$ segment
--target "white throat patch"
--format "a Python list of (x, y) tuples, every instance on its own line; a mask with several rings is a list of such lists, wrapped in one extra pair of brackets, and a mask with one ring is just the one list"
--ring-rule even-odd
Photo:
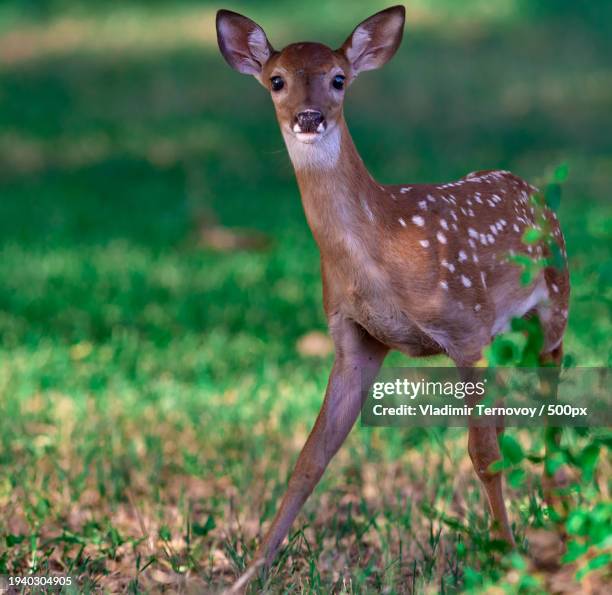
[(334, 126), (333, 129), (324, 134), (320, 139), (312, 143), (305, 143), (298, 140), (294, 135), (283, 130), (283, 134), (288, 151), (295, 170), (312, 169), (330, 169), (334, 167), (339, 159), (341, 134), (338, 126)]

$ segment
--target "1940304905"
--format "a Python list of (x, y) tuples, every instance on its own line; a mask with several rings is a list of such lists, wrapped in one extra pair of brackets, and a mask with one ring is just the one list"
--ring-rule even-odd
[(4, 590), (11, 587), (17, 588), (34, 587), (38, 587), (50, 589), (73, 586), (74, 582), (72, 577), (67, 575), (6, 575), (0, 578), (0, 588)]

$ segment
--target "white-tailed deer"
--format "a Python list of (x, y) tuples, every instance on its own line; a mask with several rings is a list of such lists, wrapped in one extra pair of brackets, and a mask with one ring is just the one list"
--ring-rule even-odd
[[(352, 427), (361, 409), (363, 372), (372, 381), (389, 350), (396, 349), (412, 357), (447, 354), (458, 367), (469, 369), (482, 357), (482, 349), (515, 318), (538, 313), (546, 335), (541, 360), (559, 363), (567, 317), (569, 286), (568, 271), (547, 267), (528, 287), (520, 283), (520, 268), (506, 259), (508, 252), (547, 255), (546, 243), (527, 247), (521, 240), (526, 228), (537, 224), (530, 196), (536, 189), (508, 171), (480, 171), (446, 184), (383, 185), (375, 181), (364, 165), (351, 138), (343, 113), (344, 94), (360, 72), (381, 67), (396, 53), (402, 38), (406, 10), (400, 5), (379, 12), (358, 25), (339, 50), (311, 42), (294, 43), (279, 51), (273, 49), (261, 27), (246, 17), (223, 9), (217, 13), (218, 46), (227, 62), (237, 71), (253, 75), (271, 94), (281, 131), (295, 170), (306, 217), (320, 251), (325, 311), (335, 346), (335, 359), (321, 410), (295, 467), (278, 511), (252, 563), (269, 564), (301, 508)], [(469, 427), (468, 450), (477, 474), (484, 484), (493, 517), (504, 539), (514, 542), (503, 499), (501, 474), (489, 472), (489, 465), (500, 456), (495, 428)], [(564, 253), (565, 247), (555, 214), (545, 211), (553, 236)]]

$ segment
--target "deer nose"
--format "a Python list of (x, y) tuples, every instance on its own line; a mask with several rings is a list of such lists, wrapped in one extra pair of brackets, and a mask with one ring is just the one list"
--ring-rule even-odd
[(295, 117), (294, 132), (310, 133), (321, 132), (324, 130), (324, 123), (325, 119), (322, 113), (317, 110), (310, 109), (299, 112)]

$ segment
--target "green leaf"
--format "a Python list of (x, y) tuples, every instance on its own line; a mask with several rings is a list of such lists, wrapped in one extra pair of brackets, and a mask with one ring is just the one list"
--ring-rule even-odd
[(116, 528), (111, 526), (108, 532), (108, 538), (110, 539), (111, 543), (114, 547), (118, 547), (125, 542)]
[(159, 536), (162, 540), (166, 541), (170, 541), (171, 539), (171, 533), (169, 528), (165, 525), (164, 525), (160, 528), (159, 532)]
[(577, 572), (576, 575), (577, 580), (582, 580), (586, 575), (594, 570), (607, 566), (612, 562), (612, 553), (605, 552), (589, 560), (586, 565)]
[(520, 280), (522, 286), (526, 286), (530, 284), (533, 280), (534, 276), (530, 270), (526, 270), (521, 273)]
[(599, 444), (589, 444), (579, 456), (578, 463), (583, 475), (584, 481), (589, 481), (592, 479), (599, 455), (600, 449)]
[(480, 586), (484, 583), (484, 579), (483, 574), (472, 568), (466, 566), (463, 570), (465, 586), (469, 589), (474, 589)]
[(530, 227), (525, 230), (522, 237), (522, 242), (527, 245), (534, 244), (541, 240), (543, 236), (542, 230), (534, 227)]
[(545, 464), (546, 471), (550, 476), (554, 475), (559, 468), (566, 462), (564, 455), (560, 452), (553, 453), (546, 459)]
[(571, 354), (565, 354), (563, 358), (563, 360), (562, 365), (564, 369), (572, 368), (576, 366), (576, 358)]
[(567, 545), (567, 550), (562, 559), (563, 563), (570, 563), (575, 561), (578, 559), (588, 551), (588, 545), (574, 540), (570, 540)]
[(566, 267), (566, 260), (561, 251), (560, 247), (556, 241), (551, 241), (547, 243), (551, 253), (551, 254), (546, 263), (549, 266), (551, 266), (560, 271), (564, 270)]
[(569, 167), (567, 163), (562, 163), (556, 167), (554, 171), (553, 176), (554, 181), (558, 183), (562, 183), (566, 181), (569, 173)]
[(512, 436), (504, 434), (501, 439), (501, 450), (504, 458), (514, 465), (518, 464), (523, 460), (525, 455), (521, 446)]
[(581, 509), (576, 509), (571, 512), (568, 519), (566, 523), (566, 530), (569, 534), (576, 535), (584, 535), (586, 530), (586, 526), (588, 522), (588, 513)]
[(507, 462), (502, 459), (498, 459), (490, 464), (488, 467), (488, 471), (491, 473), (497, 473), (506, 469), (508, 466)]
[(518, 570), (522, 570), (523, 571), (527, 569), (527, 563), (525, 559), (521, 555), (516, 552), (513, 552), (510, 560), (512, 567)]
[(494, 366), (503, 366), (516, 364), (520, 361), (524, 347), (526, 344), (526, 338), (521, 333), (506, 333), (495, 338), (489, 349), (489, 356), (490, 364)]
[(546, 203), (550, 209), (556, 212), (559, 208), (561, 200), (561, 186), (557, 183), (552, 183), (547, 185), (545, 193)]
[(524, 482), (526, 475), (525, 469), (518, 468), (510, 471), (507, 479), (512, 488), (516, 489), (520, 487)]
[(532, 262), (533, 262), (531, 258), (525, 254), (519, 253), (521, 254), (509, 254), (507, 257), (508, 262), (516, 264), (520, 266), (527, 267), (531, 266)]
[(213, 515), (209, 515), (206, 521), (203, 525), (195, 523), (191, 526), (194, 534), (200, 536), (205, 536), (212, 530), (216, 527), (216, 524), (212, 516)]
[(513, 318), (511, 322), (511, 327), (513, 331), (523, 333), (525, 341), (522, 351), (522, 356), (518, 365), (524, 367), (537, 367), (540, 354), (544, 345), (544, 334), (541, 323), (538, 316), (534, 316), (528, 319)]
[(8, 534), (5, 539), (7, 547), (12, 547), (21, 543), (22, 543), (26, 536), (20, 535)]

